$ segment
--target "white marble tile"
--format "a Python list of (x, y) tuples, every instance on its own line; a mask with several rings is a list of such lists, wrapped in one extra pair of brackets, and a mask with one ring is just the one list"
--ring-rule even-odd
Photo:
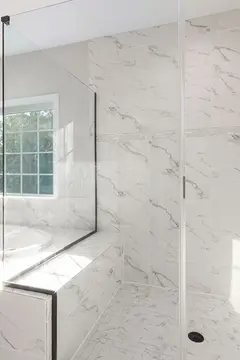
[[(180, 194), (179, 173), (179, 141), (178, 134), (173, 132), (166, 132), (149, 140), (142, 136), (136, 136), (127, 135), (120, 138), (120, 160), (121, 168), (119, 186), (122, 195), (119, 199), (119, 211), (121, 222), (120, 231), (122, 240), (124, 244), (125, 264), (125, 280), (140, 283), (172, 287), (177, 285), (178, 272), (177, 268), (180, 212), (179, 201)], [(163, 263), (169, 264), (164, 267)]]
[(38, 356), (34, 356), (30, 353), (29, 355), (28, 353), (24, 351), (24, 352), (12, 349), (4, 348), (5, 347), (0, 347), (0, 355), (2, 359), (11, 360), (39, 360), (42, 358)]
[[(178, 199), (179, 195), (179, 131), (180, 127), (179, 118), (180, 111), (179, 92), (178, 45), (178, 31), (176, 23), (92, 40), (89, 42), (91, 83), (99, 94), (98, 109), (98, 149), (99, 223), (102, 228), (112, 228), (119, 232), (124, 246), (125, 259), (124, 274), (126, 280), (158, 285), (166, 287), (177, 286), (178, 271), (177, 270), (179, 211)], [(164, 268), (161, 264), (166, 261), (168, 265)]]
[(113, 231), (119, 232), (120, 218), (119, 220), (118, 210), (119, 206), (118, 203), (118, 199), (121, 195), (119, 187), (119, 174), (118, 151), (118, 138), (114, 135), (99, 135), (97, 144), (98, 158), (98, 178), (97, 176), (98, 184), (98, 209), (99, 213), (98, 218), (98, 225), (100, 229), (109, 229)]
[(80, 349), (79, 353), (74, 360), (95, 359), (99, 357), (105, 360), (111, 359), (113, 355), (115, 359), (153, 359), (161, 357), (161, 359), (177, 359), (178, 340), (177, 325), (178, 321), (177, 304), (177, 292), (164, 290), (148, 287), (140, 287), (132, 285), (125, 285), (117, 294), (94, 330), (83, 349)]
[(236, 266), (238, 254), (238, 238), (239, 230), (237, 216), (239, 208), (238, 189), (239, 148), (238, 144), (239, 128), (230, 128), (230, 126), (239, 126), (239, 98), (240, 93), (239, 80), (239, 11), (234, 11), (188, 22), (188, 47), (186, 67), (187, 75), (187, 126), (194, 128), (198, 127), (203, 129), (196, 131), (191, 140), (187, 139), (187, 172), (189, 176), (187, 198), (188, 209), (187, 213), (188, 231), (187, 236), (188, 258), (188, 284), (190, 289), (219, 294), (229, 296), (235, 284), (238, 274)]
[(236, 280), (237, 269), (236, 265), (239, 260), (239, 247), (240, 229), (238, 215), (240, 208), (240, 200), (238, 188), (239, 177), (240, 139), (239, 127), (222, 129), (195, 130), (189, 133), (186, 143), (187, 147), (187, 196), (186, 200), (187, 212), (187, 272), (189, 289), (222, 295), (228, 297)]
[(37, 228), (33, 227), (10, 225), (5, 225), (5, 249), (4, 272), (4, 279), (6, 280), (17, 275), (19, 273), (34, 265), (40, 261), (52, 255), (57, 251), (89, 233), (89, 231), (83, 230), (77, 230), (60, 228), (42, 227)]
[(58, 291), (58, 348), (59, 358), (64, 360), (71, 357), (85, 338), (119, 287), (122, 280), (122, 246), (118, 243), (111, 246), (94, 261), (77, 275)]
[(21, 284), (50, 290), (57, 291), (66, 284), (71, 281), (74, 277), (78, 275), (103, 253), (113, 244), (118, 245), (118, 237), (115, 233), (105, 232), (99, 232), (80, 242), (63, 253), (41, 266), (21, 277), (17, 280), (17, 284)]
[[(100, 95), (98, 114), (99, 122), (98, 128), (99, 134), (115, 134), (140, 133), (146, 136), (150, 136), (162, 130), (175, 129), (178, 123), (179, 107), (179, 72), (177, 64), (178, 59), (177, 30), (176, 23), (171, 25), (152, 28), (93, 40), (89, 41), (90, 59), (90, 71), (91, 81)], [(165, 41), (166, 36), (170, 37), (169, 41)]]
[(150, 171), (151, 175), (150, 184), (150, 235), (148, 238), (148, 242), (150, 254), (150, 263), (152, 275), (151, 284), (169, 287), (176, 287), (178, 284), (178, 267), (180, 224), (180, 171), (179, 167), (180, 155), (179, 151), (180, 141), (180, 136), (178, 132), (166, 132), (153, 138), (151, 145), (151, 162)]
[(194, 19), (190, 19), (192, 20), (186, 22), (187, 26), (191, 29), (189, 29), (194, 36), (197, 34), (206, 34), (218, 31), (222, 31), (230, 29), (238, 28), (240, 25), (239, 17), (240, 11), (236, 9), (236, 10), (229, 11), (202, 17)]
[[(60, 227), (64, 227), (68, 229), (76, 228), (77, 229), (92, 230), (94, 227), (94, 188), (93, 186), (91, 195), (87, 193), (81, 197), (77, 195), (65, 198), (52, 198), (41, 199), (39, 198), (29, 199), (25, 197), (19, 198), (13, 198), (5, 200), (5, 221), (7, 225), (12, 225), (42, 227), (46, 226), (55, 228)], [(21, 217), (16, 215), (16, 213), (21, 213)], [(68, 216), (65, 216), (67, 212)]]
[(18, 290), (4, 289), (0, 295), (0, 315), (1, 319), (0, 324), (0, 357), (4, 359), (4, 355), (9, 353), (10, 359), (23, 359), (25, 354), (27, 359), (30, 355), (33, 359), (46, 360), (51, 360), (51, 296), (42, 294), (37, 294)]
[[(240, 109), (239, 105), (240, 89), (240, 72), (239, 67), (240, 49), (239, 45), (240, 33), (238, 28), (234, 29), (234, 23), (238, 22), (239, 10), (221, 15), (217, 15), (194, 20), (188, 23), (187, 31), (186, 58), (186, 124), (187, 128), (221, 127), (238, 126), (239, 122)], [(210, 23), (213, 23), (212, 29)]]
[[(124, 285), (119, 291), (96, 326), (86, 342), (76, 355), (75, 360), (93, 360), (99, 358), (105, 360), (116, 359), (120, 360), (125, 359), (142, 359), (146, 360), (161, 359), (176, 360), (180, 358), (179, 343), (181, 330), (178, 318), (178, 310), (177, 292), (172, 290), (167, 291), (159, 288), (131, 285)], [(239, 358), (240, 345), (239, 336), (240, 326), (239, 305), (234, 307), (232, 302), (219, 297), (187, 292), (187, 332), (198, 331), (204, 335), (205, 341), (200, 344), (193, 343), (186, 337), (186, 360), (198, 360), (202, 359), (213, 360), (230, 358), (235, 360)]]
[(188, 360), (205, 358), (207, 360), (220, 360), (231, 359), (235, 360), (239, 359), (240, 353), (240, 340), (239, 342), (240, 327), (239, 302), (237, 307), (232, 301), (220, 297), (216, 297), (209, 295), (187, 293), (187, 304), (188, 330), (191, 331), (196, 330), (203, 334), (205, 338), (204, 344), (195, 344), (189, 341), (188, 340), (187, 357)]

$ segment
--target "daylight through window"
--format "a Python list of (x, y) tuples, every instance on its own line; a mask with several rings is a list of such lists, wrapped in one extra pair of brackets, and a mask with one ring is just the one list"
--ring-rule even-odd
[(5, 159), (4, 163), (5, 169), (5, 175), (3, 175), (3, 138), (1, 139), (0, 150), (0, 156), (1, 162), (0, 166), (1, 172), (1, 191), (3, 191), (3, 176), (5, 176), (5, 193), (11, 195), (52, 195), (54, 192), (54, 171), (53, 167), (54, 147), (53, 140), (54, 136), (53, 131), (53, 109), (43, 109), (32, 111), (21, 111), (9, 113), (5, 116)]

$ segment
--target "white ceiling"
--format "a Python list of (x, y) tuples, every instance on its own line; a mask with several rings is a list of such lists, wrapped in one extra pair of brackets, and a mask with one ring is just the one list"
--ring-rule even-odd
[[(47, 48), (79, 41), (101, 36), (114, 34), (131, 30), (172, 22), (177, 20), (178, 8), (178, 0), (75, 0), (65, 1), (61, 4), (53, 6), (48, 5), (56, 4), (60, 0), (0, 0), (0, 8), (1, 16), (7, 14), (12, 15), (27, 11), (27, 12), (20, 15), (11, 17), (11, 26), (6, 30), (7, 46), (7, 52), (10, 54), (32, 51), (38, 48)], [(186, 18), (192, 18), (229, 10), (240, 8), (240, 0), (185, 0), (185, 8)], [(47, 6), (39, 10), (28, 12), (30, 10)]]

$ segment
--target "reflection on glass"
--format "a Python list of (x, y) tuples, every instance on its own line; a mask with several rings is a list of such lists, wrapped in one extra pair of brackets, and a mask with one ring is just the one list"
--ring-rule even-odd
[(23, 174), (35, 174), (37, 173), (38, 165), (38, 155), (36, 154), (23, 154), (22, 157), (22, 170)]
[(44, 175), (40, 175), (40, 188), (39, 193), (42, 194), (53, 194), (53, 176)]
[[(18, 174), (17, 177), (10, 176), (6, 180), (6, 193), (19, 195), (19, 193), (28, 195), (31, 194), (40, 195), (47, 194), (53, 194), (53, 154), (54, 150), (53, 141), (53, 110), (26, 111), (24, 110), (15, 114), (10, 114), (6, 115), (5, 153), (5, 168), (8, 175)], [(2, 171), (3, 163), (3, 156), (1, 147), (0, 160), (0, 168)], [(52, 174), (45, 178), (41, 176), (44, 174)]]
[(22, 192), (25, 194), (37, 194), (37, 178), (38, 180), (37, 176), (31, 175), (23, 175), (22, 178)]
[(8, 174), (17, 173), (19, 174), (20, 172), (20, 155), (16, 154), (12, 155), (10, 154), (6, 154), (6, 171)]
[(41, 130), (45, 130), (52, 129), (53, 127), (53, 112), (52, 110), (49, 110), (45, 111), (40, 111), (39, 114), (39, 129)]
[(53, 154), (51, 153), (47, 153), (45, 154), (40, 154), (39, 157), (39, 170), (40, 174), (52, 174), (53, 172)]
[(22, 135), (22, 142), (23, 152), (36, 152), (37, 150), (37, 132), (24, 132)]
[(51, 131), (41, 131), (39, 134), (39, 151), (42, 152), (48, 152), (53, 151), (53, 132)]
[(18, 175), (6, 175), (6, 192), (10, 194), (19, 194), (21, 191), (21, 177)]
[[(5, 42), (7, 49), (5, 63), (6, 78), (5, 115), (5, 168), (8, 172), (4, 177), (6, 200), (9, 211), (5, 215), (5, 243), (8, 250), (13, 247), (10, 241), (12, 234), (16, 233), (14, 244), (23, 262), (18, 262), (20, 269), (13, 269), (16, 262), (10, 250), (7, 254), (13, 258), (11, 269), (8, 274), (23, 270), (35, 264), (40, 259), (48, 256), (92, 232), (95, 224), (94, 197), (95, 188), (94, 143), (93, 125), (94, 121), (94, 93), (69, 72), (64, 69), (48, 55), (49, 47), (46, 52), (39, 51), (38, 47), (27, 40), (33, 34), (29, 30), (25, 39), (21, 32), (21, 28), (16, 25), (21, 16), (16, 16), (11, 19), (11, 24), (5, 30)], [(72, 177), (67, 182), (79, 183), (79, 174), (87, 174), (83, 180), (84, 184), (77, 195), (74, 191), (75, 185), (69, 189), (66, 183), (66, 176)], [(75, 216), (75, 209), (80, 197), (85, 197), (84, 209), (79, 210), (79, 216)], [(37, 235), (42, 228), (46, 224), (47, 231), (39, 241)], [(44, 256), (43, 247), (50, 241), (54, 242)], [(27, 252), (31, 248), (35, 253), (28, 257)], [(3, 148), (0, 137), (0, 154), (4, 153)], [(29, 229), (34, 229), (33, 236), (29, 235)], [(87, 209), (81, 221), (81, 213)], [(72, 148), (69, 156), (68, 148)], [(31, 23), (23, 21), (26, 25)], [(70, 123), (71, 131), (68, 131)], [(59, 242), (59, 233), (61, 237)]]
[(6, 153), (20, 153), (20, 133), (6, 133)]

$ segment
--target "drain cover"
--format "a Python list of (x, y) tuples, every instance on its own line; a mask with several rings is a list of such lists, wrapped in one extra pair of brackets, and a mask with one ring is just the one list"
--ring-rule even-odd
[(197, 332), (191, 332), (188, 334), (188, 338), (192, 341), (196, 343), (201, 343), (205, 340), (204, 339), (203, 335)]

